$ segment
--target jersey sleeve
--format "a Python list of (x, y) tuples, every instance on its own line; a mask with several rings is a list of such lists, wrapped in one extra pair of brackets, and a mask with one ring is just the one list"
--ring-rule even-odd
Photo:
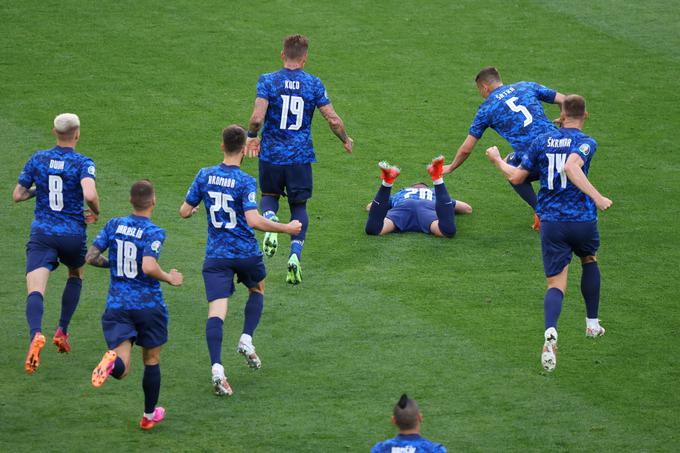
[(532, 144), (529, 150), (523, 155), (520, 163), (520, 167), (526, 170), (531, 173), (536, 170), (538, 151), (539, 149), (538, 140), (535, 140)]
[(575, 147), (571, 147), (569, 154), (577, 154), (585, 161), (591, 159), (597, 147), (597, 143), (593, 140), (584, 140)]
[(96, 168), (94, 163), (91, 159), (87, 158), (82, 161), (80, 169), (80, 180), (88, 178), (96, 179)]
[(258, 98), (269, 99), (270, 95), (269, 83), (265, 75), (261, 75), (258, 80), (256, 89)]
[(557, 93), (556, 91), (537, 83), (534, 83), (534, 89), (536, 93), (537, 98), (543, 102), (549, 103), (553, 103)]
[(143, 252), (143, 257), (149, 256), (158, 259), (160, 255), (163, 244), (165, 240), (165, 231), (161, 227), (150, 232), (145, 244)]
[(105, 251), (109, 247), (110, 232), (113, 228), (113, 220), (110, 220), (101, 230), (95, 239), (92, 245), (101, 251)]
[(202, 174), (202, 170), (199, 170), (194, 180), (188, 190), (185, 199), (186, 203), (194, 207), (198, 206), (202, 199), (202, 193), (200, 185), (201, 178)]
[(244, 185), (241, 196), (241, 200), (244, 212), (253, 209), (257, 209), (257, 189), (256, 184), (254, 178), (249, 178), (246, 184)]
[(489, 126), (485, 109), (481, 105), (477, 113), (474, 118), (472, 123), (469, 129), (469, 135), (471, 135), (478, 139), (480, 139), (485, 131)]
[(328, 96), (327, 92), (323, 83), (320, 79), (317, 79), (317, 83), (315, 89), (315, 104), (317, 108), (322, 107), (331, 103), (331, 101)]
[(18, 178), (18, 183), (25, 188), (30, 189), (34, 181), (34, 159), (32, 156), (27, 162), (24, 167)]

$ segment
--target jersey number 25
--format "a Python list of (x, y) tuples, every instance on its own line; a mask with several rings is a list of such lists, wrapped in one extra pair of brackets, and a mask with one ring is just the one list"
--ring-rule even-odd
[[(232, 196), (229, 194), (211, 191), (207, 193), (212, 199), (213, 202), (209, 209), (210, 217), (212, 225), (216, 228), (220, 228), (231, 229), (235, 227), (237, 223), (236, 211), (228, 205), (229, 201), (234, 201)], [(224, 222), (217, 220), (217, 213), (223, 210), (229, 215), (229, 222)]]

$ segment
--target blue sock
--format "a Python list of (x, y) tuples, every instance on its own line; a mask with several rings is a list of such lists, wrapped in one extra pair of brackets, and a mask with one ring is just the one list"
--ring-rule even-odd
[(264, 295), (257, 292), (251, 292), (244, 308), (244, 322), (243, 333), (252, 336), (260, 320), (263, 310)]
[(154, 365), (145, 365), (142, 385), (144, 393), (144, 405), (145, 407), (144, 412), (150, 414), (154, 412), (159, 398), (161, 379), (161, 375), (160, 364)]
[(279, 207), (279, 198), (268, 195), (262, 195), (260, 202), (260, 209), (262, 213), (265, 218), (270, 219), (277, 214)]
[(68, 279), (62, 295), (62, 303), (61, 314), (59, 322), (59, 325), (64, 333), (67, 333), (69, 323), (76, 309), (79, 302), (82, 286), (82, 279), (75, 277), (70, 277)]
[(391, 188), (381, 184), (381, 185), (371, 205), (368, 216), (365, 228), (366, 235), (379, 235), (383, 228), (385, 218), (390, 206), (389, 200), (391, 191)]
[(559, 288), (549, 288), (546, 293), (544, 299), (544, 315), (545, 329), (552, 327), (556, 328), (561, 311), (564, 294)]
[(447, 237), (453, 237), (456, 233), (454, 203), (450, 196), (444, 183), (443, 182), (439, 184), (434, 184), (435, 194), (436, 197), (435, 208), (439, 224), (440, 231)]
[(301, 222), (302, 226), (301, 232), (297, 235), (291, 235), (291, 249), (290, 256), (296, 254), (299, 260), (301, 258), (301, 254), (309, 222), (309, 220), (306, 208), (306, 201), (301, 203), (297, 203), (289, 204), (291, 215), (291, 220), (297, 220)]
[(595, 319), (598, 317), (600, 293), (600, 285), (601, 279), (599, 267), (597, 262), (593, 262), (582, 265), (581, 290), (585, 302), (587, 314), (587, 318), (591, 319)]
[(28, 295), (26, 302), (26, 316), (30, 331), (30, 339), (32, 340), (36, 333), (41, 332), (41, 324), (43, 312), (43, 296), (40, 292), (34, 291)]
[(532, 185), (528, 180), (524, 182), (516, 185), (511, 185), (516, 192), (525, 202), (531, 206), (534, 211), (535, 211), (537, 203), (537, 197)]
[(218, 317), (209, 317), (206, 323), (206, 338), (210, 356), (211, 364), (221, 364), (221, 353), (223, 329), (223, 320)]
[(116, 379), (121, 379), (125, 371), (125, 365), (121, 358), (120, 357), (116, 357), (116, 359), (114, 363), (114, 366), (111, 372), (111, 376), (115, 378)]

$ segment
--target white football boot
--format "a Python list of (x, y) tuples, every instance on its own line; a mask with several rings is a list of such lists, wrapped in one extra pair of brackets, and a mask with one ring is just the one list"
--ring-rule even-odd
[[(269, 257), (273, 257), (276, 253), (278, 246), (278, 233), (266, 232), (263, 239), (262, 248), (265, 255)], [(269, 219), (274, 222), (278, 222), (279, 220), (277, 216), (273, 215)]]
[(212, 381), (215, 394), (219, 396), (229, 396), (233, 395), (233, 391), (227, 380), (227, 379), (224, 373), (224, 367), (220, 364), (213, 364), (212, 369)]
[(556, 364), (557, 342), (557, 332), (554, 327), (550, 327), (545, 331), (544, 336), (545, 340), (542, 352), (541, 359), (541, 363), (543, 367), (546, 371), (550, 372), (554, 371)]
[(605, 330), (599, 323), (599, 319), (590, 320), (586, 318), (586, 338), (594, 338), (602, 336), (605, 334)]
[(261, 369), (261, 361), (255, 352), (255, 348), (250, 339), (250, 336), (243, 334), (238, 344), (237, 348), (237, 352), (245, 357), (247, 363), (250, 368), (257, 369)]

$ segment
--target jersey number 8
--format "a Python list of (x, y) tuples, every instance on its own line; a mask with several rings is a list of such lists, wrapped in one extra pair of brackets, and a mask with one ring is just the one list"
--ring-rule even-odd
[[(280, 129), (297, 130), (301, 128), (303, 119), (304, 109), (304, 102), (303, 97), (286, 95), (281, 95), (283, 102), (280, 126)], [(288, 127), (288, 111), (295, 115), (295, 123)]]
[(63, 195), (63, 181), (61, 177), (57, 175), (49, 175), (48, 181), (49, 195), (49, 202), (50, 208), (54, 211), (60, 211), (64, 208)]
[[(237, 220), (236, 211), (228, 205), (229, 201), (234, 201), (232, 196), (229, 194), (211, 191), (207, 193), (213, 200), (213, 202), (209, 209), (210, 217), (212, 225), (217, 228), (233, 229), (237, 224)], [(229, 217), (229, 221), (227, 222), (218, 221), (216, 214), (222, 210), (227, 213)]]

